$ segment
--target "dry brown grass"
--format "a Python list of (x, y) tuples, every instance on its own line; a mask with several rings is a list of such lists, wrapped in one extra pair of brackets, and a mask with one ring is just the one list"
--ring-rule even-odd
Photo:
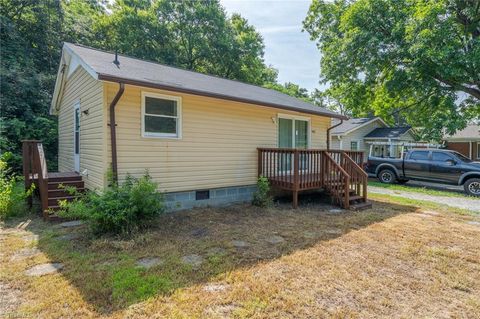
[[(246, 205), (220, 209), (201, 209), (169, 215), (159, 219), (154, 228), (129, 240), (93, 239), (83, 230), (81, 239), (62, 241), (57, 238), (69, 231), (47, 224), (36, 218), (24, 230), (16, 228), (13, 222), (4, 227), (0, 235), (0, 287), (7, 289), (11, 295), (21, 290), (21, 301), (9, 303), (8, 316), (21, 315), (28, 317), (191, 318), (253, 317), (258, 318), (342, 318), (393, 317), (480, 318), (480, 226), (470, 225), (466, 221), (479, 220), (479, 216), (455, 214), (455, 210), (437, 207), (431, 214), (432, 207), (422, 208), (397, 203), (391, 198), (375, 203), (373, 209), (359, 212), (329, 213), (325, 206), (315, 203), (292, 211), (287, 205), (263, 211)], [(59, 274), (34, 278), (24, 276), (24, 269), (46, 261), (63, 262), (66, 268)], [(159, 256), (165, 263), (148, 270), (139, 270), (134, 266), (137, 259), (146, 256)], [(16, 250), (37, 245), (42, 254), (21, 260), (10, 261)], [(195, 253), (204, 257), (204, 263), (197, 270), (181, 264), (181, 256)], [(249, 248), (238, 249), (232, 246), (231, 240), (241, 240), (249, 242)], [(282, 236), (286, 241), (272, 245), (265, 240), (273, 235)], [(25, 235), (39, 234), (39, 242), (25, 240)], [(214, 291), (206, 291), (205, 287), (214, 284), (221, 285)]]

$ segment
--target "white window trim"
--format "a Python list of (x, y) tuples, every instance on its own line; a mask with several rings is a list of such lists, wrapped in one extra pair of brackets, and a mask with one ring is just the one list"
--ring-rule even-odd
[[(360, 140), (351, 140), (350, 143), (350, 150), (352, 151), (360, 151)], [(357, 144), (357, 148), (358, 149), (354, 150), (351, 148), (351, 144), (352, 142), (356, 142)]]
[[(300, 116), (287, 114), (278, 113), (277, 116), (277, 147), (279, 147), (278, 135), (279, 133), (279, 120), (280, 118), (285, 119), (297, 120), (306, 121), (307, 123), (307, 130), (308, 134), (307, 139), (308, 137), (307, 149), (311, 149), (311, 118), (309, 117)], [(294, 144), (295, 142), (295, 127), (293, 127), (292, 134), (292, 140)], [(294, 145), (293, 148), (296, 148), (296, 145)], [(293, 124), (294, 126), (294, 121)]]
[[(174, 96), (162, 94), (147, 92), (142, 92), (141, 99), (141, 133), (143, 138), (152, 138), (175, 139), (182, 139), (182, 98), (178, 96)], [(145, 132), (145, 103), (146, 97), (158, 98), (168, 100), (177, 101), (177, 117), (171, 116), (158, 116), (163, 117), (177, 118), (177, 134), (165, 133), (161, 133)], [(148, 115), (151, 116), (156, 116), (154, 115)]]

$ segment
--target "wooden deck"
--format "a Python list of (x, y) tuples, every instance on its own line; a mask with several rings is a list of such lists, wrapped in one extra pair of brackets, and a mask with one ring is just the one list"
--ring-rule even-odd
[(271, 186), (292, 192), (294, 208), (298, 206), (298, 192), (307, 190), (324, 188), (330, 194), (333, 202), (344, 208), (348, 208), (352, 205), (367, 204), (367, 175), (361, 167), (363, 163), (363, 152), (296, 149), (268, 148), (258, 148), (258, 175), (268, 178)]

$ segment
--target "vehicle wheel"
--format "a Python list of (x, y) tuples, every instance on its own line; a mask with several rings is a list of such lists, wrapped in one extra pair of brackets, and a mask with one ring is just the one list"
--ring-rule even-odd
[(472, 179), (468, 179), (464, 184), (464, 189), (465, 191), (468, 195), (480, 197), (480, 179), (478, 178), (470, 178)]
[(408, 182), (410, 180), (400, 179), (402, 180), (397, 180), (398, 185), (399, 184), (403, 184), (402, 185)]
[(395, 183), (396, 179), (395, 173), (392, 170), (388, 169), (383, 169), (385, 170), (381, 170), (378, 175), (378, 178), (382, 183), (391, 184)]

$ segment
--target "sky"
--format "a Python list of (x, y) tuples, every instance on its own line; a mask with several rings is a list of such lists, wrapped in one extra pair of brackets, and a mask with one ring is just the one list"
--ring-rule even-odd
[(306, 16), (311, 0), (220, 0), (228, 14), (238, 13), (243, 17), (260, 32), (264, 39), (265, 49), (265, 61), (267, 65), (271, 65), (279, 71), (278, 78), (279, 83), (292, 82), (311, 91), (315, 88), (319, 88), (320, 54), (314, 42), (310, 40), (307, 32), (302, 32), (302, 22)]

